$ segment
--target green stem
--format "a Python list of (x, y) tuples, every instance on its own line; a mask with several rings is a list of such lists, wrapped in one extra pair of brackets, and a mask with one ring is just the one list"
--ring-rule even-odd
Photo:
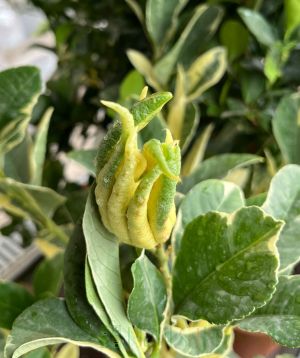
[(162, 341), (162, 334), (164, 329), (164, 325), (170, 320), (171, 315), (172, 293), (172, 278), (169, 265), (169, 251), (165, 249), (163, 244), (160, 244), (156, 249), (154, 253), (157, 258), (159, 263), (159, 267), (163, 277), (166, 285), (167, 295), (167, 302), (165, 311), (164, 315), (164, 319), (161, 325), (161, 335), (160, 340), (155, 347), (151, 355), (151, 358), (159, 358), (163, 342)]

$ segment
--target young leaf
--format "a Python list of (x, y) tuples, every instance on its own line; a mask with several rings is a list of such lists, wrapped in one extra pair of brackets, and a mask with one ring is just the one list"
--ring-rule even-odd
[(182, 64), (185, 68), (190, 66), (191, 64), (199, 55), (204, 43), (208, 41), (214, 33), (218, 26), (224, 13), (221, 8), (217, 6), (212, 6), (200, 5), (194, 10), (194, 14), (183, 31), (175, 44), (164, 57), (157, 62), (154, 68), (156, 78), (159, 79), (160, 83), (165, 84), (168, 82), (176, 64)]
[(24, 311), (15, 321), (11, 332), (8, 337), (5, 349), (5, 358), (17, 358), (35, 349), (49, 345), (54, 345), (64, 343), (70, 343), (84, 347), (91, 347), (113, 358), (120, 358), (120, 355), (110, 349), (100, 345), (98, 340), (81, 329), (72, 319), (69, 314), (64, 301), (57, 298), (50, 298), (45, 300), (39, 301)]
[(97, 154), (97, 150), (92, 149), (88, 150), (80, 149), (79, 150), (75, 150), (68, 152), (67, 157), (75, 161), (83, 166), (87, 169), (88, 169), (90, 173), (94, 176), (95, 176), (96, 165), (95, 164), (95, 159)]
[(227, 65), (226, 54), (226, 50), (222, 47), (216, 47), (209, 50), (203, 54), (192, 64), (187, 73), (188, 93), (188, 101), (192, 101), (198, 98), (208, 89), (217, 83), (221, 79), (225, 72)]
[(186, 355), (189, 357), (198, 357), (206, 354), (210, 354), (215, 352), (217, 348), (221, 345), (224, 338), (223, 334), (224, 328), (219, 326), (210, 325), (206, 325), (197, 327), (182, 329), (173, 326), (167, 325), (164, 331), (164, 337), (168, 345), (177, 352), (181, 354)]
[(38, 267), (35, 271), (33, 279), (34, 294), (39, 299), (58, 295), (62, 285), (63, 277), (63, 255), (64, 254), (60, 253), (55, 256), (51, 258), (44, 260)]
[(42, 118), (37, 128), (33, 149), (32, 157), (33, 163), (33, 177), (30, 182), (35, 185), (41, 185), (42, 181), (43, 166), (45, 158), (47, 142), (47, 137), (50, 120), (54, 109), (50, 107), (45, 113)]
[(1, 313), (0, 318), (0, 328), (11, 329), (13, 322), (22, 311), (32, 304), (33, 304), (34, 300), (33, 296), (24, 288), (16, 283), (10, 282), (0, 282), (0, 309)]
[(299, 179), (300, 173), (300, 166), (296, 165), (287, 165), (277, 172), (277, 174), (272, 179), (266, 200), (262, 207), (264, 211), (278, 219), (285, 221), (285, 225), (280, 235), (280, 239), (277, 245), (280, 257), (280, 269), (281, 271), (293, 266), (300, 260), (300, 228), (299, 224), (300, 216), (300, 183)]
[(231, 170), (242, 167), (262, 162), (264, 160), (260, 157), (255, 155), (249, 154), (222, 154), (209, 158), (202, 162), (194, 172), (190, 175), (183, 178), (181, 183), (178, 185), (177, 190), (182, 193), (186, 193), (195, 185), (204, 180), (214, 178), (216, 179), (225, 177)]
[(281, 276), (275, 293), (270, 302), (265, 306), (254, 312), (254, 314), (237, 323), (238, 326), (242, 329), (253, 332), (261, 332), (269, 335), (279, 344), (290, 347), (300, 347), (300, 275), (296, 275), (294, 276)]
[(24, 66), (22, 67), (10, 69), (0, 72), (0, 144), (1, 142), (0, 152), (5, 152), (11, 149), (23, 140), (32, 109), (36, 102), (38, 96), (41, 91), (41, 80), (39, 71), (37, 68), (29, 66)]
[(274, 135), (277, 141), (283, 156), (286, 162), (289, 163), (300, 164), (300, 125), (299, 127), (300, 119), (300, 96), (298, 93), (294, 93), (294, 94), (283, 97), (279, 103), (277, 108), (272, 122)]
[(169, 1), (161, 0), (148, 0), (146, 4), (146, 23), (147, 29), (150, 35), (157, 47), (160, 47), (164, 42), (166, 38), (170, 36), (176, 26), (177, 21), (177, 17), (182, 8), (184, 7), (188, 0), (173, 0)]
[(259, 12), (245, 8), (241, 8), (237, 9), (239, 14), (251, 33), (254, 35), (258, 42), (265, 46), (270, 47), (276, 40), (274, 29), (272, 27), (267, 21)]
[(99, 211), (95, 202), (94, 193), (94, 185), (89, 194), (83, 219), (83, 228), (86, 244), (88, 260), (91, 270), (93, 280), (100, 299), (104, 306), (113, 326), (127, 342), (134, 354), (140, 357), (144, 356), (140, 349), (137, 339), (132, 326), (126, 316), (123, 304), (122, 284), (121, 282), (119, 256), (119, 244), (116, 238), (105, 229), (100, 219)]
[(128, 305), (128, 316), (132, 323), (138, 328), (151, 334), (155, 339), (158, 342), (160, 338), (160, 326), (163, 320), (167, 301), (167, 294), (165, 284), (161, 274), (157, 269), (143, 253), (135, 262), (131, 267), (134, 281), (134, 287), (129, 298)]
[(164, 120), (161, 116), (155, 116), (148, 124), (147, 126), (142, 129), (139, 133), (139, 138), (143, 144), (152, 139), (157, 139), (162, 142), (165, 140), (165, 131), (167, 126)]
[(175, 251), (178, 252), (180, 242), (186, 227), (193, 220), (200, 215), (206, 214), (211, 211), (216, 211), (230, 213), (244, 206), (245, 204), (243, 192), (235, 184), (219, 180), (210, 179), (202, 182), (193, 187), (182, 200), (178, 211), (176, 224), (175, 225), (172, 236), (172, 241)]
[(162, 109), (165, 104), (171, 100), (172, 96), (171, 92), (159, 92), (153, 94), (138, 102), (133, 105), (130, 111), (132, 113), (135, 125), (140, 130), (146, 126)]
[(277, 283), (277, 272), (279, 263), (276, 243), (282, 223), (267, 215), (258, 207), (245, 207), (231, 214), (213, 212), (202, 215), (195, 219), (186, 227), (175, 263), (173, 277), (173, 296), (175, 307), (175, 313), (193, 320), (204, 319), (216, 324), (224, 324), (251, 314), (255, 309), (264, 305), (271, 297)]

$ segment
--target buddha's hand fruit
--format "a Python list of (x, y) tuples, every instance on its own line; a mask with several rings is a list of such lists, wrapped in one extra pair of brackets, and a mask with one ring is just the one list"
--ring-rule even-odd
[(104, 226), (117, 237), (120, 241), (137, 247), (149, 249), (154, 248), (157, 244), (165, 242), (169, 238), (176, 219), (174, 199), (176, 191), (176, 185), (179, 179), (181, 159), (180, 149), (177, 141), (174, 141), (169, 131), (166, 129), (166, 137), (163, 143), (155, 139), (150, 140), (140, 149), (138, 145), (138, 133), (161, 109), (166, 102), (171, 99), (171, 94), (167, 92), (155, 94), (136, 103), (131, 111), (113, 102), (103, 102), (103, 104), (117, 112), (120, 118), (108, 132), (100, 146), (97, 161), (96, 187), (95, 191), (96, 199)]

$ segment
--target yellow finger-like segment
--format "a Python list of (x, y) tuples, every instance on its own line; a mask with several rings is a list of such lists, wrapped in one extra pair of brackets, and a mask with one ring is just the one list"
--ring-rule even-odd
[(111, 194), (115, 181), (115, 175), (123, 159), (124, 147), (124, 142), (120, 141), (117, 145), (114, 152), (108, 161), (100, 171), (96, 179), (97, 184), (95, 190), (95, 194), (96, 200), (103, 223), (106, 228), (111, 231), (110, 223), (109, 222), (107, 208), (108, 200)]
[(174, 197), (176, 189), (176, 182), (163, 175), (161, 175), (156, 182), (153, 187), (149, 198), (148, 207), (148, 217), (151, 229), (152, 232), (157, 243), (163, 243), (169, 239), (172, 229), (175, 224), (176, 220), (176, 210), (174, 202)]
[(148, 202), (151, 191), (155, 182), (159, 176), (161, 172), (158, 166), (153, 168), (144, 175), (141, 180), (138, 186), (134, 195), (129, 204), (127, 212), (129, 234), (131, 239), (132, 244), (137, 247), (149, 249), (154, 248), (157, 244), (152, 232), (148, 219)]
[(122, 106), (117, 103), (109, 101), (101, 101), (102, 104), (118, 113), (119, 114), (122, 125), (122, 135), (125, 136), (133, 130), (134, 126), (134, 120), (132, 115), (128, 109)]
[(122, 166), (118, 172), (110, 197), (108, 201), (107, 210), (110, 228), (113, 233), (124, 242), (130, 243), (130, 239), (128, 230), (126, 212), (130, 200), (133, 196), (138, 184), (138, 183), (135, 179), (137, 168), (140, 162), (140, 154), (137, 147), (137, 134), (134, 130), (129, 136), (126, 143), (123, 162)]

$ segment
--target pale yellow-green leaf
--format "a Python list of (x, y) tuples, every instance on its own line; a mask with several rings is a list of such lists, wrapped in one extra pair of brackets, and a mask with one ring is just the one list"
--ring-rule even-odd
[(221, 47), (216, 47), (209, 50), (202, 55), (192, 64), (187, 73), (187, 82), (189, 86), (188, 91), (189, 93), (188, 100), (191, 101), (199, 97), (208, 89), (217, 83), (221, 79), (224, 74), (226, 70), (227, 65), (226, 52), (225, 48)]
[(138, 71), (144, 76), (147, 83), (157, 91), (161, 90), (161, 87), (158, 82), (155, 76), (152, 65), (148, 58), (142, 54), (142, 53), (135, 50), (127, 50), (127, 55), (129, 59), (132, 64), (136, 69)]
[(202, 160), (204, 156), (205, 151), (207, 147), (208, 142), (211, 136), (214, 126), (213, 124), (209, 124), (204, 130), (198, 138), (189, 152), (184, 162), (182, 170), (182, 176), (186, 176), (192, 173), (197, 167)]
[(55, 358), (79, 358), (80, 356), (80, 354), (79, 347), (70, 343), (64, 345), (60, 350), (55, 356)]
[(173, 100), (171, 101), (167, 120), (168, 126), (172, 134), (173, 138), (179, 140), (181, 137), (181, 135), (186, 108), (187, 103), (186, 99), (185, 90), (185, 80), (186, 82), (185, 74), (183, 69), (180, 65), (178, 68), (177, 75), (175, 93)]

